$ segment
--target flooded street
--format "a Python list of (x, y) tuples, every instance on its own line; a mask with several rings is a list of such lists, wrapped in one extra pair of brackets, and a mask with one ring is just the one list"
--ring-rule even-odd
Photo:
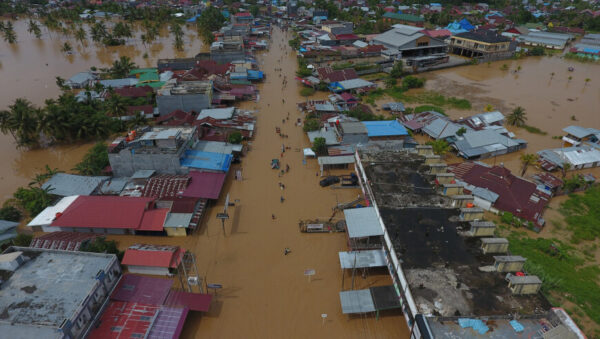
[[(315, 159), (309, 159), (304, 166), (300, 149), (309, 145), (308, 139), (300, 127), (293, 123), (300, 115), (295, 104), (304, 99), (298, 95), (299, 88), (293, 79), (297, 61), (278, 29), (274, 29), (271, 50), (257, 57), (267, 75), (265, 83), (259, 86), (261, 98), (259, 103), (247, 102), (241, 107), (258, 110), (255, 139), (251, 143), (251, 150), (230, 173), (241, 167), (244, 181), (234, 181), (231, 173), (218, 203), (210, 208), (197, 234), (184, 238), (113, 236), (122, 249), (135, 242), (162, 244), (178, 244), (195, 252), (199, 271), (206, 276), (208, 283), (218, 283), (223, 285), (211, 307), (211, 311), (206, 316), (190, 315), (184, 329), (183, 338), (373, 338), (408, 338), (408, 330), (401, 313), (382, 313), (378, 321), (374, 315), (350, 318), (342, 314), (339, 298), (342, 278), (338, 252), (347, 250), (345, 233), (321, 234), (299, 233), (298, 220), (312, 218), (328, 218), (337, 202), (352, 201), (359, 193), (359, 189), (341, 189), (321, 188), (318, 184), (318, 166)], [(367, 280), (357, 276), (355, 289), (391, 284), (391, 280), (386, 270), (370, 270)], [(281, 164), (290, 166), (290, 171), (280, 178), (270, 167), (271, 159), (280, 157), (282, 141), (290, 148), (281, 159)], [(225, 224), (226, 237), (215, 214), (221, 212), (228, 191), (236, 207), (229, 207), (230, 218)], [(282, 68), (288, 80), (288, 87), (282, 88), (282, 79), (273, 68)], [(313, 269), (317, 272), (310, 283), (303, 274), (306, 269)], [(289, 137), (283, 140), (275, 132), (276, 125)], [(346, 274), (345, 288), (350, 289), (350, 275)], [(322, 323), (321, 314), (327, 314), (326, 323)], [(351, 170), (339, 170), (337, 174), (347, 174)], [(292, 249), (290, 254), (284, 255), (285, 247)], [(281, 181), (286, 186), (284, 191), (277, 184)], [(282, 124), (289, 111), (290, 119)], [(280, 203), (281, 195), (286, 199)]]
[[(108, 67), (121, 56), (129, 56), (139, 67), (156, 67), (156, 61), (160, 58), (192, 56), (201, 51), (202, 43), (193, 27), (184, 30), (185, 51), (181, 52), (175, 51), (168, 33), (168, 28), (164, 27), (156, 43), (145, 47), (139, 38), (141, 32), (138, 27), (135, 38), (128, 39), (128, 45), (124, 46), (106, 47), (97, 45), (89, 39), (87, 46), (82, 46), (72, 38), (67, 38), (57, 32), (48, 33), (44, 26), (42, 39), (37, 39), (34, 35), (27, 32), (27, 20), (13, 21), (19, 43), (9, 44), (3, 40), (0, 43), (0, 110), (4, 110), (19, 97), (26, 98), (39, 107), (46, 99), (55, 98), (61, 93), (54, 80), (58, 76), (67, 79), (77, 73), (95, 66), (99, 68)], [(52, 168), (68, 171), (78, 162), (93, 143), (81, 145), (58, 146), (47, 150), (37, 150), (17, 149), (12, 136), (0, 134), (0, 154), (3, 160), (0, 164), (0, 203), (10, 197), (19, 186), (27, 185), (35, 174), (41, 172), (47, 164)], [(73, 46), (74, 54), (69, 56), (61, 51), (61, 46), (67, 41)], [(143, 58), (144, 53), (148, 53), (148, 58)]]

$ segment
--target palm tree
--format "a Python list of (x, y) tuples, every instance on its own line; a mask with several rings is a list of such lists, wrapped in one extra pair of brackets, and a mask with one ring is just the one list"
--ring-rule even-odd
[(15, 100), (14, 104), (9, 106), (9, 110), (7, 110), (0, 112), (0, 130), (4, 133), (10, 132), (19, 146), (33, 146), (37, 145), (39, 140), (38, 125), (36, 118), (39, 112), (27, 99), (21, 98)]
[(573, 77), (571, 76), (568, 77), (568, 82), (570, 82), (571, 81)]
[(108, 90), (110, 91), (110, 96), (106, 103), (106, 111), (110, 116), (120, 118), (126, 113), (127, 109), (126, 102), (124, 98), (119, 95), (115, 94), (112, 90)]
[(552, 80), (555, 75), (555, 72), (551, 72), (550, 74), (551, 76), (551, 78)]
[(59, 76), (58, 76), (54, 79), (56, 79), (56, 83), (60, 90), (64, 91), (69, 89), (69, 86), (66, 85), (66, 83), (65, 79)]
[(143, 126), (147, 125), (147, 120), (145, 116), (142, 112), (138, 112), (138, 114), (134, 115), (132, 119), (131, 119), (126, 122), (127, 127), (128, 131), (136, 127)]
[(61, 51), (64, 53), (70, 53), (72, 50), (72, 46), (68, 43), (70, 42), (65, 42), (61, 48)]
[(87, 39), (87, 33), (84, 28), (80, 26), (75, 32), (75, 39), (82, 45), (80, 46), (84, 46)]
[(183, 40), (180, 36), (176, 36), (174, 42), (174, 47), (175, 47), (177, 51), (183, 51), (184, 48), (183, 47), (184, 44)]
[(4, 40), (10, 44), (16, 43), (17, 42), (17, 38), (16, 34), (14, 30), (14, 27), (11, 21), (8, 21), (4, 26), (3, 30), (4, 36)]
[(591, 80), (590, 78), (586, 78), (585, 81), (585, 85), (586, 87)]
[(526, 120), (527, 120), (525, 110), (521, 106), (517, 106), (507, 118), (507, 122), (511, 125), (515, 126), (519, 126), (519, 127), (524, 125)]
[(538, 155), (536, 154), (525, 154), (521, 155), (520, 159), (522, 166), (521, 176), (524, 176), (529, 166), (534, 164), (536, 163), (538, 159)]
[(516, 72), (521, 72), (519, 71), (523, 68), (519, 65), (517, 68)]
[(100, 21), (93, 25), (91, 29), (91, 36), (93, 41), (97, 43), (102, 41), (107, 35), (106, 27), (103, 22)]
[(30, 34), (34, 34), (39, 40), (41, 37), (41, 30), (38, 23), (37, 22), (30, 19), (28, 25), (28, 31)]
[(114, 61), (112, 66), (110, 70), (110, 72), (115, 78), (123, 77), (127, 76), (131, 70), (137, 68), (137, 65), (133, 62), (132, 62), (130, 58), (126, 56), (121, 56), (119, 59)]

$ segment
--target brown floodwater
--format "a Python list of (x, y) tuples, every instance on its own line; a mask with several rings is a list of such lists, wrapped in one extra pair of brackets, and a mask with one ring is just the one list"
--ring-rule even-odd
[[(268, 78), (259, 86), (261, 97), (259, 102), (245, 102), (240, 107), (257, 110), (256, 136), (251, 142), (249, 154), (229, 172), (242, 168), (244, 181), (235, 181), (230, 173), (219, 201), (209, 209), (198, 232), (185, 238), (112, 236), (122, 249), (135, 242), (162, 244), (177, 244), (195, 252), (198, 269), (208, 282), (223, 284), (207, 315), (192, 314), (187, 320), (182, 338), (408, 338), (408, 331), (404, 318), (399, 312), (383, 313), (377, 321), (373, 315), (349, 317), (342, 314), (339, 298), (342, 278), (337, 252), (347, 250), (345, 234), (304, 234), (299, 232), (298, 220), (310, 218), (328, 218), (337, 202), (350, 202), (361, 192), (357, 189), (341, 189), (321, 188), (318, 184), (318, 166), (315, 159), (309, 159), (304, 166), (301, 149), (310, 145), (300, 126), (292, 122), (302, 116), (296, 108), (296, 103), (302, 101), (297, 83), (293, 80), (296, 61), (280, 30), (274, 28), (271, 49), (257, 56)], [(393, 283), (385, 270), (370, 272), (366, 279), (356, 278), (355, 288), (360, 289)], [(272, 158), (280, 158), (282, 142), (289, 148), (281, 159), (283, 165), (289, 164), (291, 170), (282, 177), (269, 167)], [(222, 211), (227, 192), (236, 206), (229, 208), (230, 219), (225, 223), (225, 237), (215, 213)], [(314, 269), (317, 273), (310, 282), (303, 274), (306, 269)], [(274, 68), (281, 68), (288, 81), (287, 87), (282, 85), (283, 78)], [(283, 139), (274, 132), (277, 125), (288, 138)], [(345, 289), (350, 289), (350, 275), (346, 274)], [(349, 173), (349, 170), (336, 170), (336, 174)], [(291, 248), (291, 254), (284, 255), (285, 247)], [(289, 111), (290, 120), (282, 124)], [(279, 188), (279, 181), (285, 185), (284, 191)], [(326, 322), (322, 321), (321, 314), (327, 314)], [(286, 199), (280, 203), (281, 195)]]
[[(141, 33), (140, 28), (136, 27), (135, 38), (128, 39), (125, 46), (106, 47), (97, 45), (90, 40), (85, 45), (81, 45), (73, 39), (56, 32), (49, 32), (42, 26), (43, 35), (42, 39), (37, 39), (27, 31), (27, 20), (13, 21), (18, 40), (17, 44), (8, 44), (5, 40), (0, 41), (0, 110), (6, 109), (16, 98), (23, 97), (38, 105), (42, 105), (46, 99), (57, 97), (60, 92), (54, 81), (57, 76), (67, 79), (78, 72), (86, 70), (93, 66), (99, 67), (108, 67), (121, 56), (128, 56), (141, 67), (156, 67), (156, 61), (160, 58), (182, 57), (194, 55), (202, 50), (203, 45), (193, 27), (184, 28), (184, 51), (180, 52), (174, 50), (166, 26), (160, 31), (161, 35), (153, 45), (144, 46), (139, 37)], [(0, 134), (0, 154), (4, 160), (0, 164), (0, 203), (10, 197), (17, 187), (27, 185), (35, 174), (43, 171), (45, 165), (65, 171), (71, 170), (80, 160), (92, 143), (64, 146), (58, 146), (43, 150), (17, 149), (12, 136)], [(74, 52), (71, 56), (61, 52), (62, 45), (68, 41), (73, 46)], [(148, 53), (148, 58), (143, 57), (144, 53)]]
[[(561, 141), (551, 137), (565, 134), (562, 128), (571, 125), (600, 128), (600, 115), (597, 110), (600, 105), (600, 66), (589, 63), (581, 63), (565, 59), (558, 56), (551, 57), (532, 57), (516, 60), (508, 60), (485, 64), (466, 66), (430, 72), (422, 75), (427, 79), (426, 90), (435, 90), (447, 96), (454, 96), (471, 100), (472, 110), (447, 109), (446, 113), (452, 118), (466, 117), (483, 111), (487, 104), (507, 115), (517, 106), (523, 107), (527, 115), (527, 124), (544, 130), (548, 135), (531, 134), (523, 129), (507, 126), (517, 137), (528, 141), (528, 147), (525, 152), (534, 153), (543, 149), (561, 147)], [(521, 152), (484, 160), (489, 163), (502, 163), (515, 172), (520, 168), (519, 159)], [(501, 69), (504, 64), (508, 65), (508, 70)], [(568, 71), (568, 67), (575, 67), (573, 72)], [(588, 77), (591, 81), (586, 84)]]

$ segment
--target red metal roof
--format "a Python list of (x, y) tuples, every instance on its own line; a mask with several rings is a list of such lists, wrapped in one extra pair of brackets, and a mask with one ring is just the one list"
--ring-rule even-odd
[(135, 244), (128, 248), (125, 253), (121, 263), (122, 265), (145, 266), (154, 267), (177, 268), (182, 259), (184, 253), (179, 246), (159, 246), (151, 245)]
[(226, 173), (214, 173), (194, 171), (190, 171), (189, 176), (191, 177), (191, 181), (187, 188), (182, 194), (184, 197), (188, 197), (210, 199), (218, 199), (226, 177)]
[(111, 301), (101, 318), (99, 326), (92, 331), (88, 338), (93, 339), (122, 338), (134, 338), (136, 337), (145, 338), (150, 329), (155, 318), (160, 310), (161, 306), (132, 303), (120, 301)]
[(169, 211), (170, 210), (165, 208), (163, 209), (154, 209), (145, 211), (142, 220), (138, 229), (136, 230), (145, 231), (163, 231), (164, 222)]
[(153, 114), (154, 109), (152, 105), (142, 105), (138, 106), (127, 106), (127, 115), (136, 115), (141, 112), (141, 113), (146, 114)]
[(341, 81), (354, 79), (359, 78), (355, 70), (351, 68), (347, 69), (334, 71), (331, 67), (322, 67), (317, 69), (317, 72), (322, 79), (325, 79), (331, 82), (337, 82)]
[(190, 176), (186, 175), (175, 175), (163, 174), (150, 178), (147, 182), (142, 192), (142, 196), (147, 197), (152, 197), (160, 199), (173, 199), (183, 194), (190, 181)]
[(182, 291), (177, 291), (171, 290), (164, 303), (165, 306), (174, 307), (185, 307), (191, 310), (195, 311), (208, 312), (210, 307), (212, 296), (208, 294), (191, 293)]
[(145, 212), (148, 206), (155, 198), (139, 197), (99, 196), (79, 196), (65, 211), (52, 222), (51, 226), (64, 227), (87, 228), (108, 228), (135, 229), (139, 228)]
[(131, 274), (124, 274), (111, 296), (111, 300), (140, 303), (159, 306), (163, 304), (173, 284), (173, 280), (153, 277), (149, 277)]
[(190, 125), (194, 123), (195, 117), (195, 113), (188, 113), (184, 111), (180, 110), (176, 110), (168, 114), (160, 117), (155, 120), (157, 124), (172, 126)]
[(153, 89), (149, 86), (143, 86), (139, 87), (130, 87), (120, 88), (114, 89), (115, 94), (119, 95), (123, 97), (130, 97), (134, 98), (141, 97), (145, 97), (152, 93)]
[(339, 34), (334, 37), (338, 40), (356, 40), (360, 38), (357, 35), (353, 34)]
[(549, 201), (550, 197), (537, 190), (537, 185), (520, 177), (515, 176), (506, 168), (499, 166), (490, 167), (492, 168), (469, 162), (464, 163), (449, 165), (449, 171), (455, 174), (456, 178), (474, 186), (484, 188), (498, 194), (498, 198), (494, 204), (497, 209), (510, 212), (517, 216), (539, 224), (539, 220), (542, 216), (543, 210)]
[(439, 29), (435, 30), (422, 30), (421, 33), (422, 33), (429, 36), (434, 38), (451, 36), (452, 34), (449, 30), (445, 29)]
[(247, 17), (251, 16), (251, 13), (247, 12), (239, 12), (234, 15), (234, 16), (239, 17)]
[(98, 234), (75, 232), (66, 232), (60, 231), (58, 232), (53, 232), (45, 234), (32, 240), (29, 247), (36, 248), (54, 249), (72, 251), (78, 251), (83, 242), (92, 240), (98, 237)]

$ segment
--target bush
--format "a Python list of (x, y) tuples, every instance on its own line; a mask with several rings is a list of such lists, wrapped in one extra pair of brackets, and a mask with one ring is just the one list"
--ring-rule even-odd
[(318, 155), (323, 155), (327, 154), (327, 152), (326, 139), (322, 137), (318, 137), (314, 139), (312, 150)]
[(305, 97), (312, 96), (315, 92), (316, 91), (312, 88), (308, 87), (305, 87), (300, 90), (300, 95)]
[(296, 38), (289, 40), (289, 46), (296, 50), (299, 49), (300, 45), (300, 40), (297, 36)]
[(503, 214), (502, 212), (501, 220), (502, 222), (510, 225), (512, 224), (514, 219), (514, 215), (512, 213), (508, 212), (504, 212)]
[(103, 173), (106, 167), (110, 165), (108, 157), (108, 150), (107, 145), (103, 142), (98, 142), (86, 153), (82, 161), (76, 165), (73, 170), (77, 171), (80, 175), (99, 175)]
[(460, 127), (458, 131), (457, 129), (456, 135), (461, 136), (468, 131), (466, 129), (465, 127), (461, 127), (461, 129)]
[(385, 79), (384, 82), (386, 88), (391, 88), (395, 86), (396, 86), (397, 82), (396, 78), (392, 77), (389, 77)]
[(80, 251), (86, 252), (101, 253), (105, 253), (116, 254), (120, 261), (123, 256), (123, 252), (118, 250), (117, 243), (113, 240), (108, 241), (103, 237), (99, 237), (93, 241), (88, 243), (80, 248)]
[(21, 233), (14, 238), (13, 243), (15, 246), (28, 247), (29, 247), (30, 244), (33, 238), (33, 236), (29, 234), (25, 234)]
[(320, 82), (317, 86), (317, 90), (322, 91), (329, 91), (329, 89), (327, 83), (323, 82)]
[(402, 77), (404, 73), (403, 68), (403, 62), (400, 60), (398, 60), (394, 65), (390, 73), (390, 76), (393, 78), (398, 78)]
[(35, 216), (51, 204), (52, 198), (48, 190), (43, 189), (38, 187), (34, 187), (26, 188), (20, 187), (13, 195), (17, 202), (19, 206), (29, 213), (30, 216)]
[(228, 142), (232, 144), (240, 144), (242, 141), (243, 136), (242, 135), (240, 132), (237, 131), (232, 133), (227, 137)]
[(320, 126), (320, 124), (319, 120), (313, 118), (311, 119), (307, 119), (305, 120), (303, 128), (304, 132), (307, 132), (319, 130)]
[(6, 206), (0, 209), (0, 220), (4, 220), (16, 222), (20, 221), (21, 217), (21, 213), (18, 209), (13, 206)]
[(533, 56), (543, 56), (547, 53), (545, 53), (545, 48), (540, 46), (535, 46), (537, 47), (533, 47), (529, 52), (530, 55)]
[(414, 113), (418, 113), (430, 111), (434, 111), (440, 113), (444, 115), (446, 115), (444, 109), (438, 106), (428, 105), (421, 105), (414, 108)]
[(408, 77), (404, 77), (402, 81), (402, 85), (404, 89), (421, 88), (425, 85), (425, 80), (421, 78), (419, 78), (412, 76), (406, 76)]

